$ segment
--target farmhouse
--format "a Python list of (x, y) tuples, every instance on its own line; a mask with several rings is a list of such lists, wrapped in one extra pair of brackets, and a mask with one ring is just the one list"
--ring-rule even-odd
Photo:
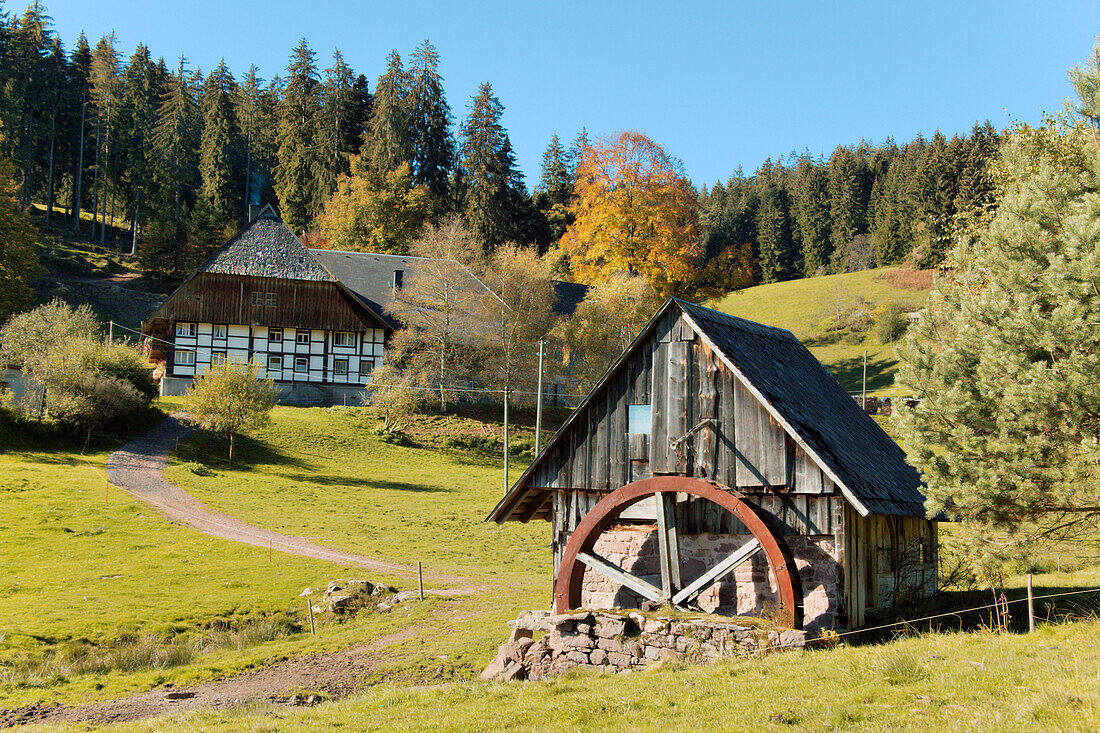
[[(333, 404), (359, 397), (370, 382), (372, 370), (381, 364), (389, 335), (401, 326), (385, 310), (399, 291), (429, 259), (410, 256), (308, 249), (268, 204), (200, 266), (143, 325), (152, 360), (165, 362), (160, 392), (165, 395), (184, 394), (195, 376), (224, 360), (253, 361), (262, 376), (274, 379), (286, 403)], [(584, 297), (585, 287), (557, 282), (556, 313), (569, 314)], [(468, 273), (471, 290), (487, 287), (472, 273)]]
[(717, 613), (769, 615), (810, 630), (862, 626), (869, 610), (885, 608), (906, 595), (934, 593), (937, 577), (937, 522), (926, 518), (920, 478), (891, 439), (790, 332), (743, 320), (673, 298), (668, 300), (491, 513), (495, 522), (547, 519), (552, 524), (555, 611), (666, 604)]

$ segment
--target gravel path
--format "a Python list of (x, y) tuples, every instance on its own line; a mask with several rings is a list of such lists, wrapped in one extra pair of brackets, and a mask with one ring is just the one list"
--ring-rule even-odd
[[(186, 425), (178, 413), (172, 413), (147, 433), (137, 438), (110, 455), (107, 462), (107, 476), (110, 482), (160, 511), (169, 520), (186, 525), (206, 534), (251, 545), (345, 565), (359, 566), (370, 570), (414, 576), (417, 569), (366, 556), (339, 551), (318, 545), (303, 537), (282, 534), (250, 524), (230, 515), (212, 509), (164, 478), (162, 471), (167, 465), (169, 455), (182, 439), (195, 431)], [(432, 580), (450, 585), (467, 585), (468, 579), (448, 575), (432, 574)], [(457, 595), (472, 592), (474, 588), (461, 587), (440, 591), (430, 591), (438, 595)]]

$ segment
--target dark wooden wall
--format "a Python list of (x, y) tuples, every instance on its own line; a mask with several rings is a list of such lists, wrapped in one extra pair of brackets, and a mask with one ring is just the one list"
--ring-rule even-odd
[[(187, 282), (159, 309), (153, 318), (171, 321), (256, 325), (276, 327), (353, 331), (362, 331), (369, 328), (386, 328), (383, 324), (333, 282), (302, 281), (205, 273), (199, 273)], [(264, 305), (252, 305), (252, 291), (264, 293)], [(274, 307), (266, 304), (266, 293), (274, 293), (276, 301)]]

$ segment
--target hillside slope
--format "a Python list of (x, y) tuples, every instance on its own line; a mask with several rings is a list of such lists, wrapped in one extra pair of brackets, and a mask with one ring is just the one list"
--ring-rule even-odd
[(880, 344), (873, 332), (875, 312), (893, 301), (909, 312), (923, 307), (933, 282), (933, 271), (891, 267), (762, 285), (731, 293), (710, 306), (726, 313), (791, 330), (850, 392), (857, 392), (862, 388), (863, 356), (867, 352), (867, 393), (882, 396), (896, 394), (893, 377), (897, 362), (893, 344)]

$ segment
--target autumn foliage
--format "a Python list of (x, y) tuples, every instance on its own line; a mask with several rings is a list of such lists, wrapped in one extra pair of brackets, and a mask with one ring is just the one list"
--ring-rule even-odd
[(569, 211), (575, 218), (562, 239), (562, 247), (569, 256), (574, 276), (586, 283), (604, 282), (618, 272), (640, 275), (662, 296), (693, 294), (702, 257), (696, 192), (684, 173), (681, 161), (671, 157), (655, 142), (641, 133), (627, 131), (612, 142), (599, 142), (585, 149), (577, 167), (573, 202)]

